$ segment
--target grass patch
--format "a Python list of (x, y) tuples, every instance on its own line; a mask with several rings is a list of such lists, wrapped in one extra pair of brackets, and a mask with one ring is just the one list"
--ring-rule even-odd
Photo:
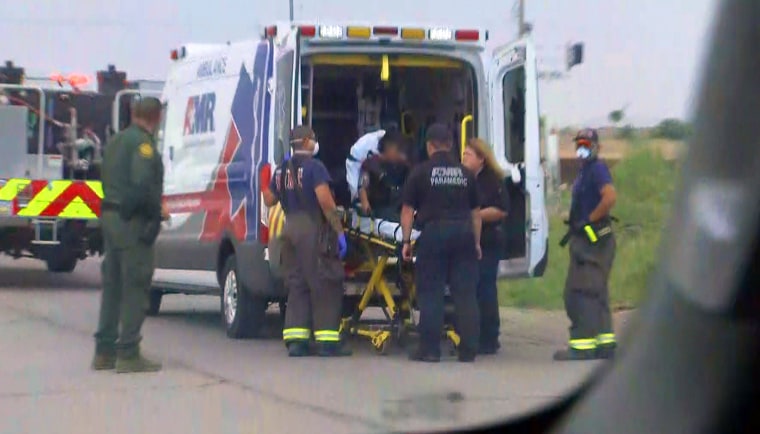
[[(614, 224), (617, 243), (617, 251), (610, 282), (611, 300), (614, 308), (636, 307), (645, 295), (649, 274), (654, 270), (661, 232), (668, 217), (678, 171), (677, 163), (666, 159), (658, 152), (647, 146), (636, 146), (636, 150), (623, 160), (616, 164), (612, 171), (613, 181), (618, 193), (618, 201), (612, 213), (621, 221)], [(550, 215), (549, 263), (545, 274), (542, 278), (501, 281), (499, 285), (500, 305), (530, 308), (560, 309), (564, 307), (562, 294), (568, 265), (568, 248), (559, 248), (558, 243), (568, 228), (563, 223), (562, 213), (555, 212)], [(570, 192), (563, 190), (560, 202), (565, 213), (569, 207)]]

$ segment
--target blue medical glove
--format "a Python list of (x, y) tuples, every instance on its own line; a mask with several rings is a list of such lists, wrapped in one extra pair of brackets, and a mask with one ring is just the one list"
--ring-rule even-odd
[(344, 233), (340, 233), (338, 237), (338, 246), (339, 256), (342, 261), (345, 257), (347, 252), (347, 243), (346, 238)]

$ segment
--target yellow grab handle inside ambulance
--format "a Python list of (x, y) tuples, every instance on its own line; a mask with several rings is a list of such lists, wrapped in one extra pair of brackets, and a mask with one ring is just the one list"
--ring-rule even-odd
[(472, 122), (474, 118), (472, 115), (466, 115), (461, 122), (460, 134), (461, 138), (460, 145), (460, 158), (463, 158), (464, 150), (466, 146), (467, 138), (466, 126), (468, 122)]
[(382, 56), (382, 62), (380, 76), (381, 81), (386, 82), (388, 82), (390, 78), (390, 71), (389, 58), (387, 54)]

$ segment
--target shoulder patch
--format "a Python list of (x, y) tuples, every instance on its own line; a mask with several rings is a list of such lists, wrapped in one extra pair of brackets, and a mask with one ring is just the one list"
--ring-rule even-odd
[(150, 144), (146, 142), (139, 145), (138, 151), (140, 155), (144, 158), (152, 158), (154, 153), (153, 148)]

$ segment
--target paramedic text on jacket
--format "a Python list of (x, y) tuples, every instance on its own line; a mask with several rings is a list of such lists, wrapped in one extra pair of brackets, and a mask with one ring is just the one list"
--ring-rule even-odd
[(440, 339), (444, 324), (444, 298), (447, 279), (455, 308), (457, 331), (462, 339), (458, 347), (460, 361), (467, 362), (473, 361), (478, 350), (479, 330), (479, 320), (476, 293), (476, 278), (480, 253), (480, 237), (481, 223), (477, 188), (474, 176), (451, 156), (452, 134), (444, 124), (434, 124), (426, 131), (426, 143), (429, 159), (414, 168), (404, 187), (401, 221), (403, 233), (403, 258), (408, 261), (412, 260), (411, 232), (415, 209), (417, 213), (416, 219), (423, 231), (416, 243), (415, 281), (420, 317), (419, 326), (420, 346), (409, 358), (416, 361), (436, 362), (440, 360)]
[(562, 243), (569, 241), (570, 262), (564, 292), (566, 312), (571, 321), (570, 336), (567, 349), (556, 352), (554, 356), (555, 360), (577, 360), (612, 357), (616, 346), (610, 309), (608, 281), (616, 250), (615, 238), (612, 232), (610, 212), (616, 201), (616, 194), (608, 167), (598, 158), (599, 142), (597, 131), (585, 128), (579, 132), (575, 139), (581, 169), (574, 181), (568, 233)]
[(282, 234), (282, 253), (288, 297), (283, 336), (290, 356), (297, 357), (308, 355), (308, 344), (313, 332), (320, 356), (346, 356), (352, 354), (342, 345), (339, 330), (344, 288), (343, 283), (344, 272), (342, 259), (346, 252), (346, 241), (343, 229), (329, 185), (331, 178), (322, 162), (313, 158), (318, 149), (318, 144), (311, 128), (304, 126), (298, 126), (292, 130), (290, 139), (294, 149), (294, 155), (276, 170), (268, 190), (264, 194), (267, 205), (272, 206), (279, 200), (285, 214), (285, 222)]

